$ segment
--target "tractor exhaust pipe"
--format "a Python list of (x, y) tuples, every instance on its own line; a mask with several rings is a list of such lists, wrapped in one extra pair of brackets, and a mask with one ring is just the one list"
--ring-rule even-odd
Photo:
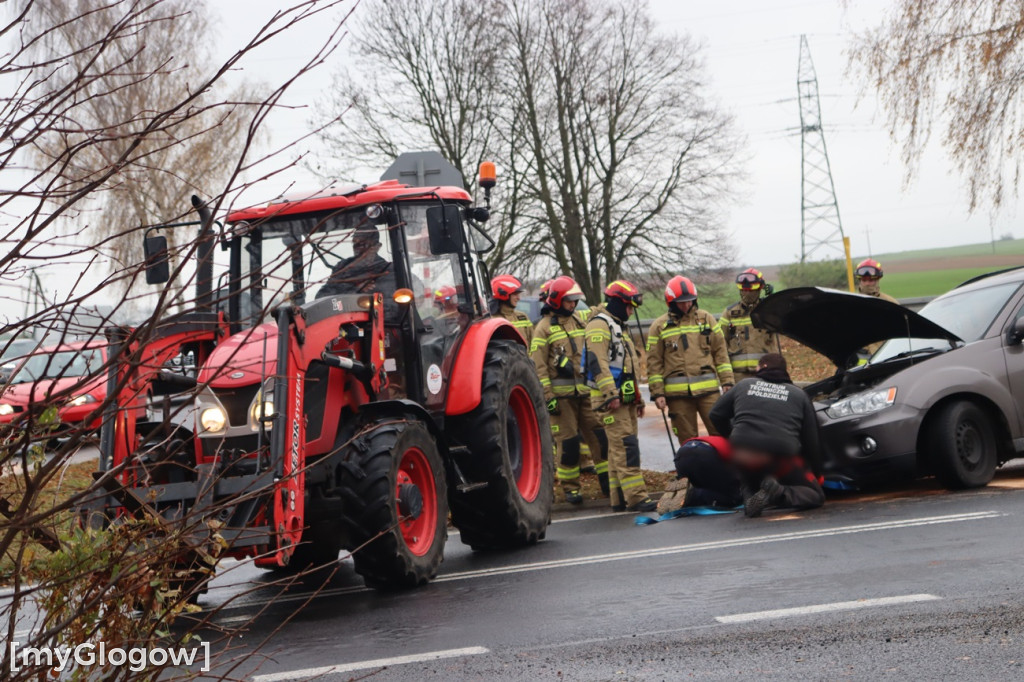
[(196, 195), (192, 195), (191, 201), (199, 216), (201, 224), (199, 229), (197, 255), (198, 259), (196, 287), (196, 310), (208, 312), (212, 311), (213, 258), (214, 243), (212, 225), (213, 227), (213, 215), (209, 207)]

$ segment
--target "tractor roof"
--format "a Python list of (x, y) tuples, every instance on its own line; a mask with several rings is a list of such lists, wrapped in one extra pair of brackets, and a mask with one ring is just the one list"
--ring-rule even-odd
[(263, 206), (247, 208), (230, 213), (227, 218), (227, 222), (254, 221), (284, 215), (346, 209), (398, 200), (424, 199), (424, 195), (435, 194), (444, 200), (459, 201), (471, 201), (471, 196), (462, 188), (448, 186), (430, 187), (411, 187), (394, 180), (388, 180), (368, 185), (353, 185), (333, 187), (313, 193), (295, 194), (283, 197)]

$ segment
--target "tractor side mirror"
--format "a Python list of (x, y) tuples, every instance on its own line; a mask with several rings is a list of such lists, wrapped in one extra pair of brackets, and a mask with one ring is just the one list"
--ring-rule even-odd
[(161, 235), (145, 236), (143, 245), (145, 260), (144, 265), (147, 284), (161, 284), (169, 281), (169, 262), (166, 236)]
[(464, 234), (461, 215), (461, 208), (457, 204), (429, 207), (426, 212), (427, 223), (431, 253), (437, 255), (463, 252)]
[(1015, 320), (1012, 326), (1007, 333), (1007, 341), (1009, 345), (1020, 345), (1024, 339), (1024, 317), (1020, 317)]

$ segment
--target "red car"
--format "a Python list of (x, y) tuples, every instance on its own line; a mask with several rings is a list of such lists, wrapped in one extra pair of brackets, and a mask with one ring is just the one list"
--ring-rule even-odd
[(106, 376), (104, 365), (107, 358), (107, 346), (101, 342), (77, 342), (48, 347), (26, 357), (18, 366), (11, 378), (10, 383), (0, 396), (0, 424), (13, 422), (32, 405), (53, 402), (61, 404), (58, 413), (62, 426), (84, 426), (89, 429), (99, 428), (102, 414), (96, 409), (106, 396)]

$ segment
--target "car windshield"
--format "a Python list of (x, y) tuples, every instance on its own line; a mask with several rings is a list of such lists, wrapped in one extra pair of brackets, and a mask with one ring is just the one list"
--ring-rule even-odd
[[(919, 314), (953, 333), (968, 343), (980, 340), (1009, 299), (1019, 287), (1019, 283), (1011, 282), (990, 287), (946, 295), (932, 301), (920, 310)], [(945, 339), (921, 339), (895, 338), (886, 342), (870, 359), (873, 364), (895, 358), (951, 349), (950, 342)]]
[[(10, 341), (0, 341), (0, 349), (4, 350), (0, 355), (0, 364), (5, 365), (19, 360), (34, 350), (39, 345), (38, 341), (31, 339), (22, 339)], [(6, 349), (2, 348), (6, 345)]]
[(21, 365), (12, 379), (11, 383), (21, 383), (49, 379), (87, 376), (96, 373), (101, 369), (103, 361), (101, 352), (97, 349), (71, 350), (52, 353), (42, 353), (29, 356)]

